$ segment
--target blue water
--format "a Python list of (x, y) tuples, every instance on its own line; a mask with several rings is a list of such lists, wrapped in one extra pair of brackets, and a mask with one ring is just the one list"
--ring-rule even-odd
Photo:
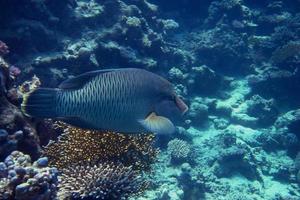
[[(194, 0), (173, 1), (151, 0), (56, 0), (47, 1), (0, 0), (0, 194), (0, 199), (91, 199), (180, 200), (300, 200), (300, 194), (300, 64), (300, 1), (294, 0), (277, 1), (221, 0), (198, 1)], [(175, 120), (176, 130), (174, 134), (154, 134), (154, 139), (149, 142), (146, 137), (142, 137), (134, 148), (123, 143), (122, 136), (93, 136), (81, 129), (82, 135), (71, 139), (65, 146), (58, 142), (63, 130), (57, 128), (57, 122), (24, 116), (20, 108), (25, 95), (37, 87), (56, 88), (63, 81), (86, 72), (112, 68), (141, 68), (161, 76), (172, 83), (177, 94), (189, 107), (188, 112)], [(51, 153), (45, 153), (50, 140), (57, 144), (58, 154), (65, 160), (62, 148), (69, 148), (70, 166), (57, 166)], [(92, 164), (85, 162), (111, 151), (115, 153)], [(153, 155), (149, 149), (142, 151), (138, 147), (143, 144), (150, 144), (152, 148), (160, 151)], [(142, 185), (136, 174), (149, 184), (145, 189), (139, 189)], [(83, 187), (81, 191), (66, 188), (68, 184)], [(103, 145), (112, 145), (112, 149), (99, 153)], [(123, 171), (118, 174), (116, 168), (121, 162)], [(148, 166), (138, 168), (137, 160)], [(100, 174), (106, 172), (103, 167), (110, 168), (112, 173)], [(125, 154), (117, 153), (116, 147)], [(95, 144), (98, 139), (102, 144)], [(89, 184), (82, 186), (84, 181)], [(42, 179), (42, 174), (48, 178)]]

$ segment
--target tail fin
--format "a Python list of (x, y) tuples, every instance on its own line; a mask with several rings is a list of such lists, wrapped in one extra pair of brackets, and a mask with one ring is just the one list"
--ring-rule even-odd
[(24, 114), (31, 117), (50, 118), (56, 117), (56, 104), (55, 106), (56, 101), (57, 89), (43, 88), (39, 88), (25, 95), (24, 95), (22, 104), (21, 105), (21, 109)]

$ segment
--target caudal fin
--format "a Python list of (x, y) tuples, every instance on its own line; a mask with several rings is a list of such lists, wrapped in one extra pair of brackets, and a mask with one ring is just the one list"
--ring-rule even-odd
[(24, 95), (22, 104), (21, 105), (21, 109), (24, 114), (31, 117), (48, 118), (50, 118), (57, 117), (56, 108), (56, 104), (55, 106), (56, 101), (57, 89), (43, 88), (39, 88), (25, 95)]

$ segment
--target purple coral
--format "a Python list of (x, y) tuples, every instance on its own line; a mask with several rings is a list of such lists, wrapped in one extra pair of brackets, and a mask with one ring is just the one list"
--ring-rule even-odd
[(13, 65), (9, 67), (9, 71), (11, 76), (14, 77), (15, 77), (19, 76), (21, 72), (20, 68), (17, 67)]

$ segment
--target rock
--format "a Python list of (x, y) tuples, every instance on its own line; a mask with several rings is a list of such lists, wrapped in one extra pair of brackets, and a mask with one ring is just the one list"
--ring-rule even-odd
[(247, 114), (258, 119), (257, 124), (264, 127), (264, 126), (268, 126), (273, 125), (273, 124), (277, 118), (279, 112), (276, 106), (275, 105), (274, 99), (271, 99), (267, 100), (258, 95), (255, 95), (251, 97), (250, 100), (246, 101), (247, 107)]
[(202, 125), (203, 125), (203, 123), (207, 121), (208, 117), (208, 106), (200, 102), (195, 99), (190, 105), (189, 110), (187, 114), (187, 118), (191, 120), (192, 125), (198, 127)]
[(229, 126), (229, 121), (223, 118), (217, 118), (213, 120), (214, 124), (214, 127), (217, 129), (223, 129), (227, 128), (228, 124)]
[(273, 151), (279, 149), (286, 149), (292, 152), (294, 152), (296, 147), (299, 145), (299, 140), (297, 136), (293, 133), (287, 131), (289, 130), (284, 129), (280, 129), (272, 128), (274, 129), (262, 131), (262, 134), (255, 136), (255, 139), (259, 142), (260, 142), (262, 147), (267, 150), (269, 151)]
[(27, 183), (23, 183), (16, 186), (16, 195), (17, 199), (19, 196), (19, 198), (25, 194), (26, 193), (27, 193), (30, 187), (31, 186)]
[(300, 109), (296, 109), (298, 110), (292, 110), (280, 116), (276, 121), (274, 125), (276, 128), (277, 129), (281, 129), (286, 128), (291, 132), (297, 134), (299, 137), (300, 135)]
[(273, 98), (281, 105), (299, 106), (300, 97), (299, 93), (295, 92), (300, 90), (299, 84), (299, 80), (300, 74), (299, 70), (292, 71), (286, 70), (282, 70), (277, 68), (273, 68), (269, 67), (261, 73), (257, 75), (248, 75), (248, 81), (251, 86), (253, 94), (258, 94), (264, 98)]
[(180, 68), (173, 67), (169, 70), (168, 74), (171, 80), (176, 80), (174, 81), (178, 80), (176, 81), (182, 81), (184, 78), (184, 74)]
[(43, 158), (39, 158), (36, 162), (36, 165), (39, 167), (46, 167), (48, 164), (48, 158), (46, 157), (41, 157)]
[(192, 69), (190, 73), (189, 72), (188, 83), (188, 87), (189, 93), (194, 93), (198, 95), (204, 95), (215, 94), (217, 91), (221, 86), (222, 80), (221, 76), (215, 73), (215, 71), (204, 65), (197, 67), (192, 67)]
[(231, 116), (231, 117), (234, 122), (247, 127), (255, 127), (257, 125), (258, 119), (254, 117), (252, 117), (244, 113), (237, 113), (233, 112)]
[(184, 172), (191, 172), (192, 169), (189, 163), (183, 163), (181, 166), (181, 170)]
[(14, 151), (5, 159), (5, 163), (0, 163), (0, 168), (2, 167), (4, 169), (0, 169), (0, 178), (7, 181), (7, 186), (3, 188), (0, 183), (0, 195), (7, 194), (7, 199), (30, 200), (38, 200), (36, 199), (50, 200), (54, 198), (57, 190), (57, 181), (58, 172), (55, 168), (51, 168), (47, 166), (48, 159), (44, 157), (39, 159), (41, 165), (37, 166), (37, 164), (32, 164), (30, 156), (24, 154), (18, 151)]
[(237, 172), (252, 180), (261, 180), (261, 177), (259, 172), (255, 161), (250, 151), (246, 148), (240, 145), (236, 144), (236, 145), (220, 150), (220, 152), (218, 160), (218, 165), (215, 166), (215, 172), (216, 176), (221, 177), (226, 177), (231, 176), (233, 172)]
[(21, 140), (23, 138), (24, 134), (22, 130), (18, 130), (20, 131), (16, 131), (14, 134), (15, 139), (17, 140)]
[(0, 178), (3, 178), (7, 176), (8, 170), (7, 172), (7, 167), (4, 162), (0, 162)]
[(21, 167), (17, 167), (16, 169), (15, 167), (15, 171), (19, 176), (23, 176), (27, 173), (26, 172), (25, 168)]
[(0, 143), (5, 142), (7, 140), (8, 134), (6, 130), (2, 129), (0, 129)]

